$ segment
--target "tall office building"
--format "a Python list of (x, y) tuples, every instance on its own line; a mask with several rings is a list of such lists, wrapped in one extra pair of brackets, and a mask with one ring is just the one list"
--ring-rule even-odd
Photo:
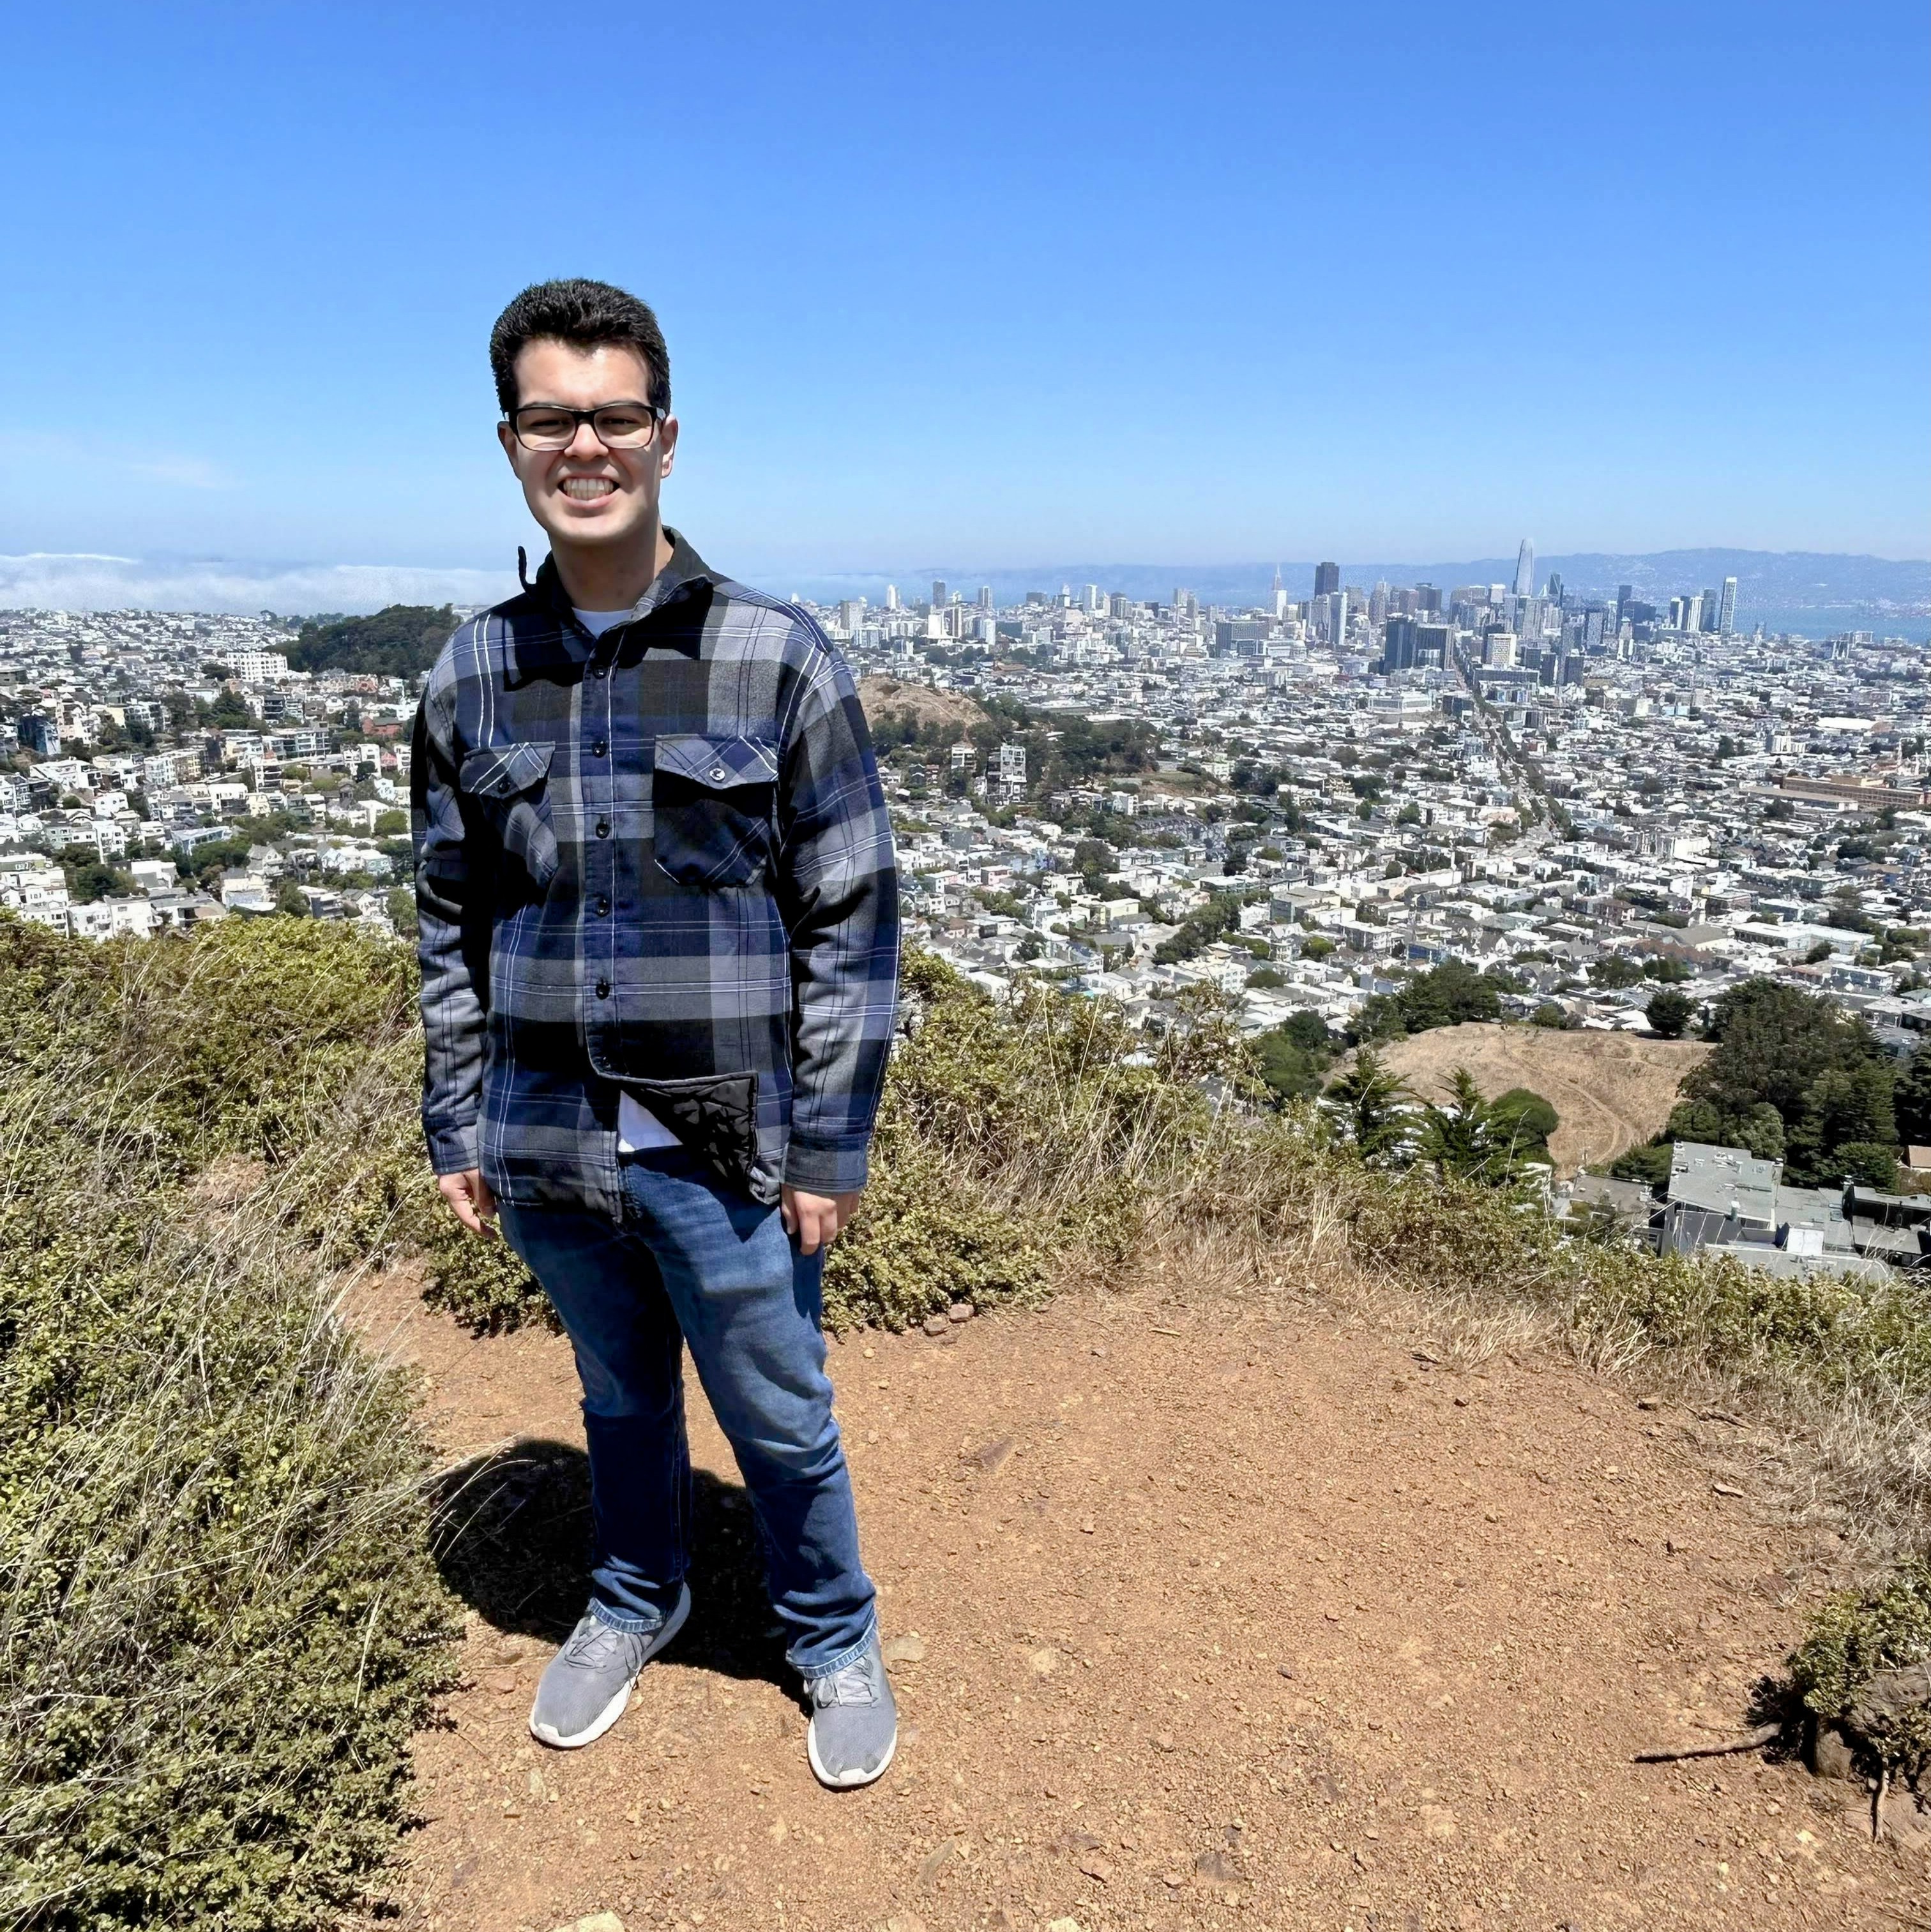
[(1532, 541), (1525, 536), (1520, 546), (1514, 584), (1515, 595), (1526, 598), (1533, 594), (1535, 553)]
[(1547, 600), (1558, 609), (1562, 607), (1564, 593), (1563, 580), (1560, 573), (1551, 573), (1548, 580), (1545, 591)]
[(982, 611), (992, 611), (994, 608), (993, 590), (990, 585), (981, 585), (978, 592), (978, 608)]
[(932, 587), (931, 604), (934, 610), (943, 609), (947, 601), (947, 586), (943, 580), (934, 580)]
[(1726, 638), (1734, 634), (1737, 579), (1733, 575), (1724, 579), (1722, 590), (1717, 628), (1720, 634)]
[(1390, 588), (1386, 580), (1379, 580), (1369, 595), (1368, 616), (1371, 625), (1378, 626), (1386, 622), (1388, 615)]
[(885, 593), (885, 608), (888, 612), (896, 612), (901, 609), (899, 594), (896, 584), (887, 584)]
[(1329, 626), (1330, 642), (1334, 650), (1339, 650), (1345, 645), (1349, 604), (1348, 596), (1346, 590), (1337, 587), (1332, 590), (1328, 597), (1329, 614)]
[(1615, 608), (1618, 623), (1627, 614), (1628, 608), (1633, 600), (1633, 586), (1628, 583), (1618, 585)]
[(1317, 598), (1330, 595), (1339, 590), (1341, 585), (1339, 568), (1337, 562), (1325, 561), (1317, 564), (1314, 595)]
[(1443, 609), (1443, 593), (1438, 587), (1423, 582), (1414, 586), (1418, 611), (1432, 615), (1440, 614)]
[(1280, 568), (1278, 562), (1273, 575), (1269, 608), (1277, 622), (1285, 616), (1287, 600)]
[(1701, 629), (1706, 633), (1715, 633), (1719, 630), (1720, 617), (1719, 593), (1714, 588), (1706, 588), (1701, 593)]

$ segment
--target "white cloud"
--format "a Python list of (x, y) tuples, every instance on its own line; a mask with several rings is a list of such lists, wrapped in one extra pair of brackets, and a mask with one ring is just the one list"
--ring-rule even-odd
[(95, 610), (137, 608), (251, 614), (266, 609), (289, 615), (320, 611), (366, 612), (392, 604), (481, 605), (499, 601), (516, 590), (512, 572), (404, 566), (269, 564), (213, 560), (140, 560), (95, 554), (38, 553), (0, 557), (0, 608)]

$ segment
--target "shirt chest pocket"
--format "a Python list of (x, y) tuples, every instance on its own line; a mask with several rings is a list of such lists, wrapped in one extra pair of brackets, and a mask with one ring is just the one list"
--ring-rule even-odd
[(464, 756), (458, 773), (458, 789), (473, 802), (498, 835), (506, 853), (521, 862), (538, 887), (547, 886), (559, 870), (560, 854), (548, 794), (548, 778), (554, 748), (551, 744), (524, 742), (485, 747)]
[(659, 869), (680, 884), (707, 890), (744, 884), (761, 875), (773, 856), (777, 765), (775, 748), (767, 743), (741, 736), (666, 734), (656, 739), (652, 789), (654, 856)]

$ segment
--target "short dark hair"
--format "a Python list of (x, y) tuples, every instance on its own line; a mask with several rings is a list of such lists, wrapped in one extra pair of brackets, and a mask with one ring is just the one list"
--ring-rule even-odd
[(668, 412), (671, 400), (668, 352), (658, 319), (647, 304), (613, 285), (593, 280), (568, 278), (528, 286), (512, 299), (497, 320), (490, 336), (489, 355), (499, 401), (506, 416), (514, 412), (518, 400), (515, 364), (520, 350), (533, 340), (549, 340), (585, 348), (608, 343), (628, 344), (644, 358), (650, 371), (650, 393), (643, 399)]

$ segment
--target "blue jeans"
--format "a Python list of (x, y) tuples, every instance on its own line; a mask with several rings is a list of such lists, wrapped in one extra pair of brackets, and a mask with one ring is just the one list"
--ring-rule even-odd
[(822, 1256), (797, 1253), (778, 1214), (713, 1178), (705, 1165), (680, 1148), (623, 1158), (626, 1218), (620, 1226), (590, 1212), (501, 1204), (503, 1232), (555, 1305), (572, 1342), (583, 1388), (594, 1520), (591, 1612), (617, 1629), (648, 1632), (675, 1605), (688, 1567), (692, 1486), (683, 1412), (682, 1350), (687, 1342), (704, 1391), (734, 1454), (760, 1526), (770, 1598), (789, 1637), (788, 1660), (809, 1678), (837, 1670), (861, 1653), (875, 1631), (874, 1588), (860, 1561), (853, 1491), (832, 1405), (820, 1319)]

